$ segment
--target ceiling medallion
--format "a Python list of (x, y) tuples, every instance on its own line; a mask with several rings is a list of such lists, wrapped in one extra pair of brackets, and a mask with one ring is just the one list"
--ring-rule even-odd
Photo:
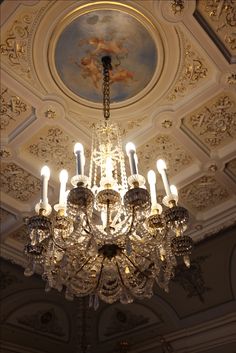
[(130, 303), (135, 299), (150, 298), (153, 294), (153, 286), (156, 281), (163, 290), (168, 290), (168, 283), (173, 274), (178, 258), (182, 258), (186, 266), (191, 266), (189, 257), (192, 247), (192, 239), (184, 234), (189, 218), (188, 212), (185, 208), (178, 206), (178, 193), (175, 186), (169, 184), (164, 160), (157, 160), (157, 168), (162, 178), (166, 194), (163, 200), (164, 208), (157, 202), (156, 191), (156, 176), (153, 170), (148, 171), (150, 194), (145, 186), (145, 179), (138, 171), (138, 161), (134, 145), (130, 141), (125, 148), (129, 159), (131, 176), (126, 177), (125, 160), (118, 125), (110, 121), (110, 85), (113, 69), (110, 56), (104, 56), (102, 60), (103, 80), (103, 104), (104, 120), (95, 126), (92, 141), (89, 177), (84, 174), (85, 159), (83, 146), (79, 143), (75, 143), (76, 174), (71, 180), (73, 187), (68, 193), (66, 189), (68, 174), (66, 170), (60, 172), (60, 190), (59, 203), (54, 206), (55, 213), (50, 217), (52, 208), (48, 202), (47, 191), (50, 174), (49, 168), (45, 166), (41, 169), (42, 181), (41, 201), (36, 205), (36, 214), (27, 220), (29, 239), (25, 251), (30, 263), (24, 272), (26, 276), (32, 275), (38, 264), (42, 269), (42, 276), (46, 283), (46, 291), (55, 288), (60, 291), (65, 287), (65, 297), (71, 301), (75, 295), (79, 297), (90, 295), (90, 304), (97, 308), (99, 298), (109, 304), (118, 300), (122, 303)]
[(87, 102), (94, 104), (100, 103), (102, 98), (101, 92), (101, 88), (103, 77), (100, 63), (103, 56), (108, 55), (112, 58), (113, 69), (110, 74), (111, 92), (110, 96), (112, 103), (118, 103), (139, 97), (141, 93), (145, 92), (152, 83), (156, 76), (157, 72), (157, 67), (160, 67), (160, 55), (158, 46), (152, 34), (153, 29), (151, 22), (133, 8), (113, 2), (106, 2), (106, 7), (101, 6), (100, 2), (87, 7), (77, 9), (65, 17), (55, 31), (51, 42), (56, 43), (51, 46), (53, 58), (50, 63), (53, 76), (58, 85), (70, 98)]

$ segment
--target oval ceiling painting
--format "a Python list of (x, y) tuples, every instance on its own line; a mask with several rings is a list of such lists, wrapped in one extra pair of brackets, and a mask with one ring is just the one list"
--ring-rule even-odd
[(155, 43), (153, 39), (145, 27), (137, 20), (132, 16), (117, 10), (97, 10), (82, 15), (75, 19), (63, 30), (58, 39), (55, 52), (55, 62), (57, 71), (65, 86), (81, 98), (95, 102), (101, 102), (102, 72), (101, 58), (106, 55), (110, 55), (112, 59), (112, 70), (110, 74), (111, 80), (111, 101), (116, 102), (124, 101), (136, 95), (147, 86), (154, 74), (157, 63), (157, 53)]

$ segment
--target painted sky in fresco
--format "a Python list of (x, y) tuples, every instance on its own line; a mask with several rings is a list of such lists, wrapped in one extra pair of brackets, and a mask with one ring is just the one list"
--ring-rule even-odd
[(95, 102), (101, 102), (102, 72), (101, 58), (105, 55), (111, 55), (113, 69), (111, 73), (111, 101), (116, 102), (123, 101), (134, 96), (142, 90), (151, 80), (155, 71), (157, 63), (157, 53), (155, 44), (151, 36), (146, 29), (140, 22), (130, 15), (116, 10), (97, 10), (80, 16), (72, 22), (64, 29), (59, 38), (56, 46), (55, 55), (55, 63), (58, 74), (65, 85), (75, 94), (87, 100)]

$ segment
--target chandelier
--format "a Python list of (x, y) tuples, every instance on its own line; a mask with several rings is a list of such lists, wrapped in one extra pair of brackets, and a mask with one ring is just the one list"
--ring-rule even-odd
[(149, 193), (145, 185), (145, 179), (138, 171), (138, 161), (134, 144), (128, 143), (126, 147), (130, 168), (130, 177), (126, 176), (125, 160), (118, 125), (110, 121), (110, 74), (112, 69), (110, 57), (105, 55), (102, 59), (103, 71), (103, 110), (104, 120), (96, 125), (93, 132), (90, 164), (88, 176), (84, 174), (85, 159), (83, 146), (79, 143), (75, 144), (74, 151), (76, 159), (76, 174), (71, 180), (73, 188), (67, 193), (66, 188), (68, 173), (63, 169), (60, 174), (60, 190), (59, 203), (52, 208), (48, 202), (47, 191), (50, 174), (49, 168), (45, 166), (41, 169), (42, 182), (41, 201), (35, 206), (36, 214), (26, 220), (30, 240), (24, 250), (30, 262), (24, 272), (26, 276), (32, 275), (35, 270), (42, 273), (42, 277), (46, 282), (46, 292), (53, 288), (61, 291), (65, 286), (65, 296), (69, 301), (75, 297), (90, 296), (90, 304), (97, 308), (100, 299), (108, 303), (112, 303), (118, 300), (125, 304), (130, 303), (135, 299), (150, 298), (153, 294), (153, 286), (155, 282), (163, 289), (168, 291), (168, 284), (173, 275), (178, 259), (182, 257), (186, 267), (191, 266), (189, 257), (192, 247), (192, 239), (184, 234), (189, 219), (188, 210), (178, 205), (178, 193), (175, 186), (169, 185), (165, 161), (157, 160), (157, 169), (161, 176), (166, 194), (163, 200), (163, 207), (157, 202), (156, 189), (156, 177), (153, 169), (148, 172)]

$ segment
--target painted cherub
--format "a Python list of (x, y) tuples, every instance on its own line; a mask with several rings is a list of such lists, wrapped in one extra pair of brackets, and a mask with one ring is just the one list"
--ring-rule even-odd
[[(105, 52), (108, 54), (120, 55), (121, 54), (126, 54), (128, 53), (128, 49), (124, 47), (121, 41), (113, 40), (107, 40), (107, 41), (102, 38), (94, 37), (92, 37), (87, 40), (82, 42), (96, 47), (91, 53), (93, 55), (97, 55)], [(80, 42), (81, 45), (83, 43), (81, 42)]]
[(95, 58), (91, 55), (89, 55), (84, 57), (80, 60), (80, 64), (79, 65), (76, 61), (76, 65), (83, 70), (83, 76), (84, 78), (89, 77), (91, 78), (95, 87), (98, 88), (98, 84), (101, 78), (101, 73), (97, 64), (97, 62)]
[(126, 69), (121, 68), (116, 71), (113, 72), (111, 69), (110, 74), (110, 82), (112, 83), (119, 82), (123, 82), (127, 83), (129, 80), (133, 80), (134, 76), (134, 74)]

